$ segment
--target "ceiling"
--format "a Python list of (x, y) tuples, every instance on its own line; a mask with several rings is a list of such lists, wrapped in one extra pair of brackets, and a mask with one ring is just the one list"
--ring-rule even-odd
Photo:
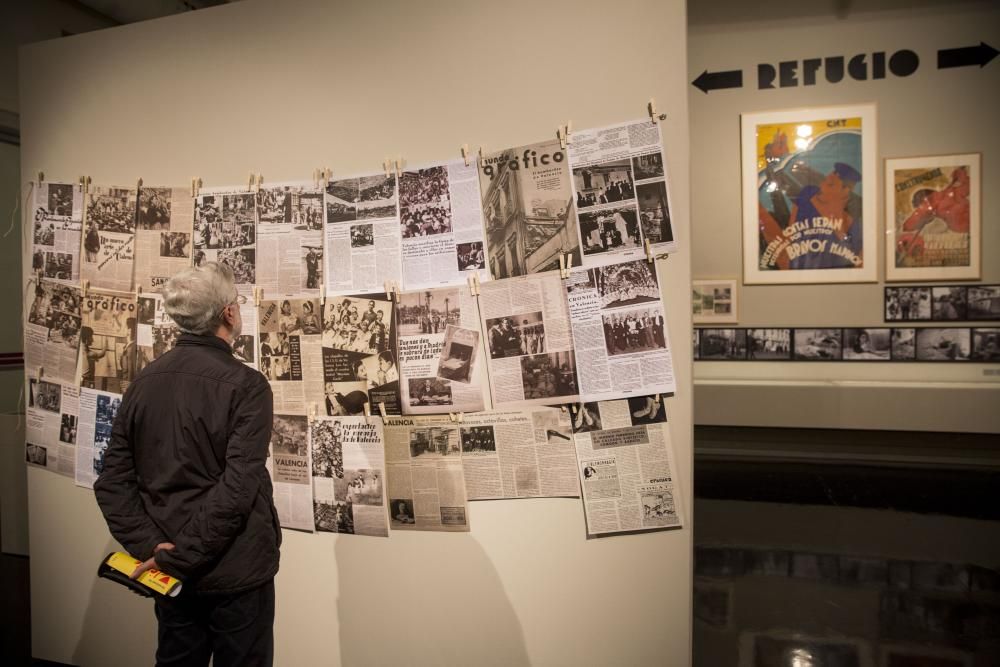
[(112, 23), (120, 25), (154, 19), (174, 14), (222, 5), (234, 0), (63, 0), (68, 3)]

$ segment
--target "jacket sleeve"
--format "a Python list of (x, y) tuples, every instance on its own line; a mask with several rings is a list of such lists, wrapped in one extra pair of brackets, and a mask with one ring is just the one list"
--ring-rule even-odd
[(104, 468), (94, 484), (94, 491), (99, 505), (112, 535), (133, 557), (143, 560), (150, 558), (156, 545), (168, 541), (146, 512), (139, 493), (131, 442), (129, 434), (131, 430), (128, 426), (131, 411), (130, 402), (126, 395), (113, 424), (111, 438), (104, 457)]
[(264, 476), (272, 423), (272, 392), (267, 382), (259, 374), (253, 383), (243, 391), (232, 411), (231, 427), (225, 455), (225, 468), (221, 477), (205, 496), (201, 504), (181, 531), (173, 539), (175, 549), (159, 551), (154, 557), (160, 569), (183, 580), (215, 560), (244, 528)]

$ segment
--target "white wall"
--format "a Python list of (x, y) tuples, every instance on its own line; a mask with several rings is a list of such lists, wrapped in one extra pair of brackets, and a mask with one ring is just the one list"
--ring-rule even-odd
[[(400, 154), (412, 164), (456, 156), (462, 142), (494, 148), (552, 137), (557, 125), (571, 119), (577, 129), (641, 116), (651, 95), (669, 117), (665, 129), (677, 234), (684, 248), (689, 237), (688, 214), (685, 7), (681, 1), (635, 0), (610, 5), (592, 0), (415, 3), (399, 1), (337, 3), (313, 2), (247, 2), (27, 47), (22, 51), (21, 92), (24, 182), (40, 167), (52, 179), (88, 173), (96, 183), (186, 183), (196, 175), (208, 186), (241, 183), (252, 169), (268, 180), (307, 178), (315, 167), (329, 165), (337, 175), (379, 168), (383, 156)], [(568, 665), (682, 665), (690, 662), (691, 530), (585, 541), (582, 507), (573, 499), (473, 503), (470, 535), (394, 534), (387, 540), (287, 532), (278, 580), (277, 663), (285, 665), (341, 664)], [(55, 475), (28, 470), (32, 568), (33, 649), (36, 657), (84, 665), (143, 664), (153, 655), (154, 627), (150, 605), (92, 576), (100, 557), (114, 548), (90, 493)], [(690, 358), (687, 344), (690, 257), (686, 249), (660, 265), (676, 347), (675, 366), (681, 391), (667, 402), (685, 509), (692, 508)]]
[[(744, 88), (703, 93), (689, 85), (691, 111), (692, 261), (693, 277), (741, 277), (740, 113), (871, 102), (878, 104), (878, 226), (883, 230), (884, 208), (882, 181), (882, 158), (970, 152), (982, 152), (983, 283), (1000, 283), (1000, 197), (1000, 134), (996, 130), (996, 110), (1000, 104), (1000, 58), (984, 68), (936, 70), (936, 50), (988, 43), (1000, 48), (1000, 5), (994, 2), (901, 2), (893, 0), (859, 3), (774, 1), (763, 14), (742, 2), (724, 0), (699, 4), (689, 32), (689, 82), (705, 71), (743, 70)], [(1000, 432), (1000, 375), (988, 374), (997, 364), (711, 362), (696, 364), (696, 424), (989, 432)], [(740, 326), (847, 327), (887, 326), (883, 323), (883, 284), (741, 286)], [(758, 91), (756, 64), (882, 51), (890, 54), (900, 49), (916, 50), (922, 64), (911, 77), (828, 84), (820, 75), (816, 85)], [(884, 241), (877, 248), (880, 281), (884, 276)]]

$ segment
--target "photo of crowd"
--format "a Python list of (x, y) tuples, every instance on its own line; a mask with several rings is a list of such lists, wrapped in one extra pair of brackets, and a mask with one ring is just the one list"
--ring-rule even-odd
[(485, 269), (485, 256), (483, 242), (476, 241), (476, 242), (462, 243), (456, 244), (456, 253), (458, 264), (459, 271), (466, 271), (480, 269)]
[(263, 188), (256, 193), (256, 206), (260, 224), (286, 224), (292, 222), (291, 186), (283, 186), (283, 187)]
[(916, 330), (916, 360), (921, 361), (949, 361), (966, 360), (970, 357), (971, 339), (970, 330), (962, 328), (921, 328)]
[(793, 358), (797, 360), (810, 360), (819, 361), (840, 360), (842, 356), (842, 331), (838, 329), (795, 329), (793, 340)]
[(29, 311), (28, 319), (29, 323), (49, 329), (48, 340), (63, 343), (75, 350), (78, 345), (81, 322), (80, 311), (80, 296), (78, 290), (48, 282), (41, 282), (35, 286), (35, 296)]
[(931, 301), (931, 291), (929, 287), (886, 287), (885, 292), (885, 321), (930, 321), (932, 316)]
[(357, 208), (356, 203), (359, 198), (359, 178), (351, 178), (327, 182), (325, 191), (326, 195), (325, 199), (327, 210), (327, 222), (332, 223), (357, 220)]
[(184, 232), (161, 232), (160, 237), (160, 257), (185, 258), (190, 257), (190, 247), (191, 235)]
[(286, 455), (302, 457), (307, 456), (308, 441), (307, 424), (307, 417), (296, 415), (281, 415), (275, 414), (273, 417), (270, 441), (272, 455)]
[(452, 391), (450, 384), (446, 379), (435, 378), (408, 378), (409, 405), (413, 407), (424, 406), (449, 406), (453, 404)]
[(890, 329), (886, 328), (861, 329), (857, 328), (849, 328), (844, 330), (844, 338), (843, 359), (848, 360), (889, 360), (891, 353), (891, 339)]
[(664, 177), (664, 171), (662, 153), (658, 151), (657, 152), (644, 155), (635, 156), (632, 158), (635, 180), (638, 181), (653, 178)]
[(636, 210), (634, 204), (629, 205), (580, 213), (578, 217), (584, 255), (591, 255), (621, 248), (634, 248), (643, 245)]
[(496, 448), (495, 435), (493, 426), (480, 426), (476, 427), (466, 427), (460, 428), (460, 433), (461, 447), (463, 454), (474, 453), (492, 453), (496, 452)]
[[(324, 306), (322, 324), (322, 347), (373, 355), (389, 351), (391, 357), (389, 337), (391, 333), (392, 303), (388, 301), (362, 298), (344, 298), (337, 300), (328, 300)], [(360, 313), (359, 306), (365, 310)]]
[(309, 423), (312, 454), (313, 477), (342, 478), (344, 474), (343, 463), (342, 426), (340, 420), (316, 420)]
[(146, 187), (139, 190), (137, 215), (136, 219), (137, 229), (144, 230), (162, 231), (170, 229), (171, 203), (171, 197), (172, 193), (170, 188), (164, 188)]
[(570, 396), (578, 393), (578, 386), (575, 367), (575, 359), (572, 352), (555, 352), (528, 356), (524, 356), (520, 359), (522, 383), (525, 400), (540, 399), (562, 396)]
[(606, 308), (639, 304), (660, 299), (660, 293), (654, 265), (642, 260), (590, 269), (590, 281), (598, 291), (602, 308)]
[(359, 224), (350, 226), (351, 248), (365, 247), (374, 245), (374, 233), (372, 224)]
[[(229, 248), (217, 250), (217, 261), (230, 267), (233, 271), (235, 284), (252, 284), (256, 282), (255, 277), (255, 256), (256, 252), (255, 248)], [(195, 265), (199, 265), (196, 261)]]
[(495, 359), (500, 358), (545, 353), (545, 333), (542, 312), (536, 312), (489, 319), (486, 322), (488, 340), (491, 358)]
[(86, 210), (86, 217), (88, 224), (96, 226), (97, 231), (132, 234), (135, 230), (136, 214), (136, 198), (135, 191), (125, 188), (112, 188), (96, 189), (91, 194)]
[(622, 201), (635, 200), (631, 161), (629, 158), (583, 167), (573, 168), (573, 176), (576, 192), (576, 203), (578, 209)]
[(776, 328), (772, 329), (748, 329), (746, 342), (747, 348), (747, 358), (751, 360), (787, 360), (791, 358), (790, 342), (791, 338), (791, 330), (786, 328)]
[(428, 428), (415, 428), (410, 431), (409, 440), (410, 454), (411, 458), (428, 457), (435, 458), (462, 454), (455, 428), (443, 427), (430, 427)]
[(400, 211), (400, 222), (402, 233), (404, 239), (452, 232), (452, 216), (447, 168), (443, 166), (413, 171), (402, 172), (399, 185)]
[(366, 176), (359, 179), (359, 193), (357, 201), (357, 219), (379, 219), (392, 217), (396, 216), (396, 179), (394, 173), (387, 176), (383, 175)]
[(646, 308), (604, 313), (602, 317), (606, 347), (609, 355), (627, 354), (665, 348), (665, 322), (661, 308)]
[(353, 506), (350, 501), (314, 501), (314, 520), (315, 530), (319, 532), (327, 532), (345, 534), (354, 534)]

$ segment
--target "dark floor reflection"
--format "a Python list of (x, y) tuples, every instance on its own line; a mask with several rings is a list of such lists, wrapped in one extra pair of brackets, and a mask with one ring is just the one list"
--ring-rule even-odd
[[(1000, 666), (1000, 467), (994, 466), (993, 439), (935, 434), (940, 445), (953, 444), (946, 464), (917, 449), (880, 458), (878, 465), (859, 465), (848, 457), (832, 464), (820, 451), (852, 440), (851, 432), (802, 432), (804, 446), (794, 447), (788, 433), (769, 451), (760, 429), (696, 431), (695, 506), (694, 664), (698, 667), (976, 667)], [(914, 434), (880, 434), (883, 454), (904, 441), (921, 442)], [(853, 442), (871, 436), (854, 433)]]

